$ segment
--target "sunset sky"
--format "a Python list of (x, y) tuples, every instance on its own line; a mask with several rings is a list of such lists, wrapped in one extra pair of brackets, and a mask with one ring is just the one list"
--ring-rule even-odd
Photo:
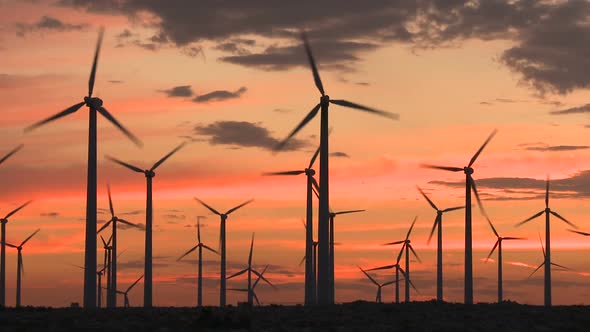
[[(154, 182), (154, 304), (164, 306), (196, 305), (196, 254), (180, 264), (175, 259), (196, 243), (196, 216), (205, 215), (202, 242), (217, 249), (220, 220), (193, 200), (196, 196), (222, 212), (252, 198), (254, 202), (228, 217), (228, 274), (245, 268), (251, 234), (255, 231), (254, 263), (260, 270), (269, 263), (267, 278), (276, 284), (277, 290), (261, 284), (256, 292), (263, 303), (302, 304), (304, 268), (298, 265), (304, 254), (305, 177), (263, 177), (263, 172), (305, 169), (319, 142), (319, 117), (297, 135), (289, 151), (274, 154), (272, 150), (320, 100), (298, 34), (306, 28), (327, 94), (401, 115), (400, 122), (337, 106), (331, 106), (330, 206), (335, 210), (363, 209), (367, 212), (336, 217), (336, 301), (374, 300), (376, 289), (356, 267), (369, 268), (392, 263), (399, 249), (380, 245), (402, 239), (415, 215), (419, 218), (411, 240), (423, 263), (412, 261), (412, 277), (420, 292), (412, 297), (424, 301), (436, 297), (435, 242), (426, 244), (435, 213), (415, 188), (420, 185), (440, 208), (464, 204), (463, 174), (420, 168), (423, 163), (463, 167), (495, 127), (499, 132), (476, 161), (474, 177), (488, 213), (501, 235), (527, 237), (525, 241), (504, 242), (504, 298), (528, 304), (542, 304), (542, 271), (528, 280), (527, 276), (543, 261), (538, 234), (545, 235), (541, 218), (517, 229), (513, 225), (542, 210), (545, 176), (552, 177), (551, 208), (590, 233), (590, 143), (584, 140), (590, 127), (590, 2), (549, 0), (360, 1), (304, 0), (277, 3), (269, 0), (233, 1), (198, 0), (0, 0), (0, 98), (3, 114), (0, 124), (1, 156), (22, 143), (25, 148), (0, 166), (0, 216), (32, 198), (35, 202), (11, 218), (7, 226), (7, 241), (18, 244), (38, 227), (42, 231), (24, 246), (23, 304), (65, 306), (82, 300), (83, 272), (74, 265), (83, 265), (88, 116), (86, 108), (25, 135), (23, 128), (81, 101), (87, 93), (88, 78), (99, 27), (106, 27), (94, 90), (107, 109), (145, 144), (139, 149), (101, 115), (98, 121), (98, 183), (99, 223), (107, 219), (106, 183), (110, 183), (117, 215), (138, 223), (145, 223), (145, 178), (105, 159), (107, 154), (146, 169), (184, 140), (191, 142), (158, 169)], [(554, 304), (590, 304), (590, 238), (567, 232), (569, 226), (556, 219), (552, 221), (552, 260), (574, 271), (553, 271)], [(444, 216), (445, 300), (463, 301), (463, 211), (456, 211)], [(496, 239), (478, 210), (474, 207), (474, 301), (496, 301), (496, 260), (484, 262)], [(119, 289), (124, 289), (143, 273), (144, 233), (131, 228), (119, 232)], [(205, 304), (218, 305), (218, 257), (205, 252)], [(14, 305), (17, 251), (7, 248), (7, 305)], [(142, 286), (129, 293), (132, 306), (142, 304)], [(246, 300), (244, 294), (228, 293), (228, 304)], [(393, 301), (391, 285), (383, 290), (384, 301)], [(381, 281), (391, 280), (392, 273), (373, 274)], [(228, 285), (244, 287), (246, 279), (235, 279)]]

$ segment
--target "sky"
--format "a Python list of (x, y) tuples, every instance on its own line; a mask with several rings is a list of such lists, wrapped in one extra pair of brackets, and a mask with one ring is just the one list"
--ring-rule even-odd
[[(26, 134), (22, 129), (81, 101), (87, 92), (87, 82), (99, 28), (105, 29), (94, 91), (108, 110), (145, 144), (139, 149), (102, 116), (98, 121), (98, 184), (99, 224), (107, 220), (106, 184), (111, 183), (116, 214), (136, 223), (145, 223), (145, 179), (105, 158), (107, 154), (146, 169), (180, 143), (191, 142), (157, 169), (154, 185), (154, 304), (166, 306), (196, 305), (196, 255), (178, 263), (175, 259), (196, 243), (196, 216), (203, 216), (202, 242), (217, 249), (220, 221), (194, 200), (195, 196), (223, 212), (251, 198), (255, 201), (228, 217), (228, 274), (245, 268), (251, 235), (255, 232), (254, 263), (259, 270), (268, 264), (267, 278), (277, 286), (277, 291), (261, 284), (256, 292), (263, 303), (302, 304), (304, 268), (298, 264), (304, 255), (305, 177), (264, 177), (263, 172), (305, 169), (319, 142), (319, 117), (298, 133), (287, 151), (276, 153), (272, 150), (303, 118), (319, 99), (299, 36), (300, 29), (306, 29), (326, 91), (333, 99), (345, 99), (401, 115), (400, 122), (333, 105), (330, 109), (330, 205), (335, 211), (366, 208), (366, 212), (340, 216), (336, 219), (336, 301), (374, 300), (376, 289), (359, 270), (392, 263), (399, 249), (381, 244), (402, 239), (415, 216), (419, 216), (411, 240), (422, 261), (411, 260), (412, 278), (419, 291), (413, 298), (426, 301), (436, 296), (435, 243), (426, 244), (435, 213), (415, 188), (418, 184), (440, 208), (464, 204), (463, 178), (460, 174), (422, 168), (424, 163), (463, 167), (494, 128), (498, 133), (475, 162), (474, 176), (486, 209), (501, 235), (528, 238), (504, 244), (505, 298), (522, 303), (542, 304), (542, 273), (526, 278), (543, 260), (538, 236), (545, 234), (541, 219), (516, 228), (515, 224), (542, 210), (545, 178), (551, 176), (551, 208), (589, 233), (587, 201), (590, 195), (590, 145), (582, 139), (589, 129), (590, 45), (590, 3), (583, 1), (489, 0), (357, 1), (315, 0), (276, 4), (272, 1), (108, 0), (0, 0), (0, 97), (4, 114), (0, 123), (0, 155), (23, 143), (24, 148), (0, 166), (0, 216), (32, 198), (33, 203), (12, 217), (7, 226), (7, 241), (19, 243), (37, 228), (42, 230), (24, 246), (23, 304), (61, 306), (82, 301), (82, 271), (73, 265), (83, 265), (87, 143), (87, 108)], [(587, 304), (590, 293), (590, 239), (567, 231), (569, 226), (555, 218), (552, 222), (552, 260), (573, 270), (553, 272), (554, 304)], [(493, 302), (496, 297), (496, 258), (485, 260), (496, 239), (482, 215), (474, 207), (474, 285), (476, 302)], [(456, 211), (444, 216), (445, 300), (463, 301), (463, 211)], [(124, 289), (143, 273), (143, 232), (127, 228), (119, 233), (119, 289)], [(204, 253), (205, 304), (218, 304), (218, 256)], [(17, 252), (7, 251), (7, 302), (13, 306)], [(130, 292), (131, 305), (142, 303), (142, 283)], [(243, 294), (228, 294), (228, 304), (245, 300)], [(391, 281), (392, 273), (374, 273), (379, 281)], [(393, 301), (393, 287), (383, 290), (384, 301)], [(228, 285), (245, 286), (245, 279), (237, 279)], [(97, 252), (100, 262), (103, 252), (100, 243)]]

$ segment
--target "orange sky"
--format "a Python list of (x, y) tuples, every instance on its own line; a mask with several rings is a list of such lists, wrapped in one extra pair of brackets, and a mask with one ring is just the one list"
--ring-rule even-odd
[[(42, 231), (24, 247), (23, 304), (62, 306), (82, 300), (82, 272), (70, 264), (82, 264), (86, 179), (87, 119), (86, 109), (25, 135), (22, 128), (83, 100), (99, 25), (107, 27), (94, 89), (111, 113), (145, 143), (139, 150), (109, 123), (99, 116), (98, 168), (100, 221), (106, 220), (106, 182), (112, 186), (115, 209), (132, 222), (145, 222), (145, 179), (104, 159), (106, 153), (146, 169), (189, 135), (197, 139), (160, 167), (154, 180), (154, 301), (156, 305), (193, 305), (196, 301), (195, 263), (176, 263), (175, 258), (194, 245), (196, 215), (206, 215), (203, 242), (217, 248), (218, 220), (193, 200), (195, 196), (223, 211), (253, 197), (256, 201), (231, 215), (228, 222), (228, 260), (230, 273), (246, 263), (250, 233), (256, 232), (254, 263), (261, 268), (269, 263), (268, 278), (278, 286), (277, 292), (263, 285), (256, 293), (264, 303), (302, 303), (304, 269), (298, 265), (304, 252), (304, 177), (263, 177), (260, 173), (305, 168), (318, 143), (319, 118), (297, 135), (304, 145), (300, 150), (273, 154), (267, 147), (212, 144), (211, 138), (193, 131), (221, 121), (242, 121), (268, 130), (268, 140), (283, 139), (319, 99), (309, 69), (300, 65), (286, 70), (265, 70), (220, 61), (226, 54), (215, 46), (220, 40), (202, 39), (203, 55), (187, 56), (186, 46), (170, 42), (153, 51), (128, 43), (121, 47), (119, 35), (127, 28), (144, 41), (158, 30), (137, 18), (106, 12), (95, 13), (42, 1), (0, 1), (0, 94), (4, 115), (0, 124), (1, 155), (21, 143), (26, 147), (0, 167), (0, 215), (33, 198), (35, 202), (10, 220), (6, 239), (18, 243), (38, 227)], [(336, 218), (336, 276), (336, 301), (373, 300), (376, 290), (356, 268), (389, 263), (396, 252), (379, 244), (402, 239), (415, 214), (419, 216), (412, 240), (424, 263), (411, 262), (420, 300), (435, 297), (435, 244), (425, 244), (435, 215), (414, 187), (419, 184), (441, 208), (463, 204), (464, 189), (429, 181), (463, 182), (463, 175), (419, 168), (423, 162), (463, 167), (494, 127), (500, 131), (475, 164), (474, 179), (503, 178), (563, 179), (551, 204), (553, 209), (589, 232), (586, 183), (571, 187), (570, 178), (588, 169), (590, 158), (583, 138), (587, 131), (585, 115), (554, 116), (548, 112), (584, 105), (589, 95), (586, 89), (543, 95), (520, 81), (520, 76), (497, 60), (502, 52), (516, 43), (509, 38), (465, 38), (455, 44), (416, 50), (406, 44), (391, 42), (359, 54), (354, 71), (322, 64), (322, 51), (315, 52), (324, 85), (332, 98), (342, 98), (401, 114), (401, 122), (392, 121), (335, 106), (331, 108), (330, 149), (349, 156), (331, 158), (331, 207), (336, 210), (367, 209), (365, 213)], [(542, 273), (527, 281), (526, 277), (542, 260), (537, 233), (544, 231), (540, 219), (517, 229), (513, 225), (543, 208), (542, 183), (536, 188), (514, 186), (515, 193), (480, 185), (487, 211), (501, 234), (528, 237), (526, 241), (505, 244), (505, 297), (522, 303), (541, 304)], [(553, 260), (575, 271), (554, 273), (554, 304), (588, 304), (590, 267), (585, 256), (590, 250), (590, 239), (567, 232), (567, 225), (555, 219), (552, 231)], [(462, 301), (463, 214), (460, 210), (444, 217), (446, 297), (452, 301)], [(494, 243), (493, 233), (474, 207), (475, 301), (495, 301), (496, 263), (483, 261)], [(119, 288), (125, 288), (143, 272), (143, 233), (126, 229), (120, 234), (121, 261)], [(196, 96), (215, 91), (248, 88), (239, 98), (203, 103), (192, 102), (190, 97), (169, 97), (161, 91), (190, 84)], [(205, 304), (217, 304), (217, 258), (205, 253)], [(7, 304), (14, 304), (16, 253), (9, 249), (7, 263)], [(69, 25), (62, 29), (35, 27), (44, 15)], [(135, 288), (130, 295), (131, 304), (142, 304), (142, 287)], [(276, 41), (266, 36), (243, 33), (261, 44)], [(244, 294), (229, 294), (228, 303), (241, 301)], [(384, 291), (384, 300), (392, 301), (392, 286)], [(381, 273), (378, 280), (388, 280), (390, 275)], [(246, 281), (237, 279), (229, 285), (241, 285)], [(575, 146), (568, 149), (549, 149), (558, 146)]]

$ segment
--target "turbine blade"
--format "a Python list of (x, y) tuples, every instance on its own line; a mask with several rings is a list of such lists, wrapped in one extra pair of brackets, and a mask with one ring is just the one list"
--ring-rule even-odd
[(220, 255), (220, 253), (219, 252), (204, 244), (201, 244), (203, 248), (204, 248), (218, 255)]
[(248, 271), (248, 268), (245, 269), (240, 271), (226, 278), (227, 279), (231, 279), (244, 273)]
[(29, 200), (9, 213), (4, 217), (4, 219), (8, 219), (9, 218), (16, 213), (28, 205), (33, 201), (31, 200)]
[(497, 231), (493, 225), (490, 219), (486, 214), (485, 217), (493, 232), (496, 236), (497, 238), (501, 238), (500, 237)]
[[(101, 232), (111, 224), (112, 220), (112, 219), (110, 220), (104, 224), (102, 225), (100, 229), (98, 229), (97, 234), (99, 234)], [(106, 242), (105, 245), (106, 247)]]
[(408, 247), (412, 253), (418, 261), (419, 263), (423, 263), (422, 262), (418, 255), (415, 251), (411, 245), (410, 243), (408, 246)]
[(546, 208), (548, 208), (549, 204), (549, 175), (547, 175), (546, 181), (546, 185), (545, 202)]
[(420, 187), (416, 187), (422, 195), (427, 201), (429, 203), (431, 207), (437, 211), (438, 211), (438, 208), (436, 206), (430, 199), (423, 191)]
[(100, 28), (99, 33), (99, 35), (95, 51), (93, 63), (89, 79), (88, 88), (88, 96), (91, 97), (92, 95), (95, 82), (96, 71), (97, 67), (98, 59), (102, 42), (104, 32), (104, 28)]
[(195, 246), (180, 256), (177, 260), (177, 261), (181, 261), (180, 260), (194, 251), (198, 248), (198, 245)]
[(470, 176), (469, 177), (469, 181), (473, 190), (473, 192), (476, 198), (477, 204), (480, 210), (480, 213), (486, 217), (487, 219), (487, 213), (485, 210), (478, 192), (474, 179)]
[(544, 262), (536, 268), (527, 278), (528, 279), (530, 279), (539, 269), (545, 265), (545, 262)]
[(174, 154), (182, 148), (188, 143), (185, 142), (183, 142), (180, 144), (171, 151), (169, 153), (159, 160), (152, 166), (151, 171), (153, 171), (168, 159)]
[(29, 132), (37, 128), (55, 120), (68, 115), (74, 113), (80, 109), (84, 104), (85, 106), (85, 102), (80, 102), (80, 103), (73, 105), (66, 109), (54, 115), (34, 124), (24, 129), (25, 132)]
[(106, 158), (129, 169), (139, 173), (145, 173), (145, 171), (141, 169), (140, 168), (124, 162), (113, 157), (107, 155)]
[(25, 272), (24, 267), (22, 256), (22, 253), (19, 249), (18, 254), (18, 261), (22, 275), (24, 276)]
[(516, 223), (516, 227), (518, 227), (538, 217), (542, 215), (546, 211), (540, 211), (540, 212), (532, 216), (521, 222), (517, 224)]
[(318, 147), (310, 161), (308, 168), (311, 169), (317, 158), (320, 152), (320, 146), (318, 146)]
[(263, 173), (263, 175), (268, 176), (287, 175), (299, 175), (305, 173), (305, 170), (298, 170), (296, 171), (289, 171), (277, 172), (273, 172)]
[(568, 231), (579, 234), (585, 236), (590, 236), (590, 233), (588, 233), (580, 231), (568, 229)]
[(143, 275), (137, 279), (134, 283), (129, 286), (125, 293), (128, 293), (140, 280), (144, 277)]
[(333, 214), (337, 215), (346, 214), (362, 212), (367, 211), (363, 209), (364, 210), (352, 210), (336, 212)]
[(142, 229), (141, 225), (135, 224), (124, 219), (122, 219), (118, 218), (117, 221), (122, 223), (128, 226), (133, 227), (140, 229)]
[(486, 259), (486, 261), (488, 261), (495, 250), (498, 247), (500, 239), (498, 239), (490, 252)]
[(409, 230), (408, 231), (406, 236), (406, 240), (408, 240), (413, 229), (417, 219), (417, 217), (416, 215), (413, 221)]
[[(319, 193), (320, 187), (319, 189), (319, 185), (317, 181), (314, 177), (311, 177), (312, 181), (313, 189), (314, 189)], [(317, 195), (319, 196), (319, 194)]]
[(553, 263), (550, 264), (558, 267), (559, 267), (563, 269), (572, 271), (572, 269), (556, 263), (551, 262)]
[(319, 110), (321, 105), (317, 104), (306, 116), (294, 130), (282, 141), (275, 147), (276, 152), (277, 151), (282, 150), (288, 141), (290, 139), (309, 122), (316, 116)]
[(96, 110), (114, 125), (128, 137), (133, 143), (139, 147), (143, 147), (143, 143), (134, 135), (121, 124), (116, 119), (111, 113), (109, 113), (107, 109), (103, 107), (101, 107)]
[(112, 218), (116, 217), (115, 216), (114, 210), (113, 206), (111, 193), (110, 186), (111, 185), (107, 184), (107, 188), (109, 204), (109, 208), (111, 213)]
[(473, 156), (470, 161), (468, 165), (468, 167), (471, 167), (478, 157), (483, 150), (488, 144), (491, 140), (496, 134), (497, 133), (497, 129), (494, 129), (483, 144), (479, 149)]
[(399, 120), (400, 118), (399, 114), (386, 112), (358, 104), (349, 101), (343, 100), (335, 100), (331, 99), (330, 102), (331, 103), (345, 107), (351, 108), (364, 111), (370, 113), (378, 115), (389, 118), (395, 120)]
[(386, 265), (388, 266), (384, 266), (373, 268), (366, 270), (364, 271), (370, 271), (385, 270), (394, 268), (397, 265)]
[(380, 286), (379, 283), (364, 270), (360, 267), (358, 267), (365, 275), (368, 279), (372, 281), (375, 285)]
[(274, 285), (269, 281), (261, 274), (258, 272), (254, 270), (251, 271), (255, 274), (265, 282), (273, 288), (276, 289), (276, 286)]
[(400, 240), (402, 241), (398, 241), (382, 244), (385, 245), (395, 245), (405, 243), (405, 240)]
[(420, 165), (422, 168), (426, 168), (443, 170), (455, 172), (463, 171), (465, 169), (457, 167), (442, 166), (426, 164), (422, 164)]
[(381, 285), (383, 287), (393, 284), (394, 284), (397, 282), (394, 280), (387, 282)]
[(302, 266), (302, 265), (305, 261), (306, 260), (306, 256), (303, 256), (303, 257), (299, 263), (298, 266)]
[(407, 242), (404, 241), (404, 244), (403, 244), (401, 249), (398, 255), (396, 262), (396, 264), (399, 264), (400, 261), (405, 248), (407, 250), (406, 248)]
[(13, 155), (23, 148), (24, 146), (25, 145), (21, 144), (17, 146), (17, 147), (10, 151), (10, 152), (0, 159), (0, 164), (1, 164)]
[[(261, 277), (258, 277), (254, 283), (252, 287), (252, 290), (254, 290), (254, 289), (261, 279)], [(266, 271), (268, 267), (268, 266), (267, 264), (260, 274), (262, 277)]]
[(199, 244), (201, 244), (201, 240), (200, 225), (200, 219), (201, 218), (197, 217), (197, 239)]
[(23, 241), (20, 246), (22, 247), (25, 244), (35, 235), (41, 230), (39, 229), (36, 230)]
[(429, 245), (436, 229), (437, 225), (440, 227), (439, 222), (440, 224), (440, 217), (437, 213), (437, 217), (436, 215), (435, 220), (432, 228), (428, 238), (427, 243)]
[(313, 74), (315, 85), (323, 97), (325, 94), (321, 79), (320, 78), (316, 63), (314, 58), (306, 35), (304, 31), (303, 33), (302, 31), (301, 36), (308, 59)]
[(259, 300), (255, 292), (253, 291), (252, 291), (254, 299), (255, 299), (258, 306), (259, 306), (261, 305)]
[(251, 245), (250, 248), (248, 261), (248, 265), (251, 267), (253, 251), (254, 239), (254, 234), (256, 233), (252, 233)]
[(552, 211), (550, 211), (550, 213), (563, 221), (568, 224), (568, 225), (577, 229), (578, 227), (566, 219), (556, 212)]
[(100, 235), (100, 237), (104, 247), (107, 247), (107, 244), (102, 235)]
[(528, 238), (518, 237), (503, 237), (502, 240), (525, 240)]
[(195, 201), (196, 200), (202, 205), (208, 209), (213, 213), (217, 215), (221, 215), (221, 213), (216, 210), (199, 199), (195, 197)]
[(231, 209), (226, 212), (226, 215), (228, 215), (244, 206), (252, 202), (254, 200), (252, 199), (249, 200)]
[(453, 207), (442, 210), (443, 213), (449, 212), (461, 209), (463, 209), (466, 207), (462, 206), (455, 206), (457, 207)]
[(538, 234), (539, 236), (539, 238), (542, 250), (543, 256), (546, 257), (546, 254), (544, 246), (540, 233)]
[[(5, 242), (4, 243), (5, 245), (9, 247), (16, 248), (18, 248), (18, 246)], [(0, 243), (2, 243), (1, 241)]]

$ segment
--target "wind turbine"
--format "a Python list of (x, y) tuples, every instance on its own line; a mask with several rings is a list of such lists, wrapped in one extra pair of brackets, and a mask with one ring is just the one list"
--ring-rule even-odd
[(97, 112), (101, 114), (121, 131), (138, 146), (142, 146), (141, 141), (119, 123), (113, 115), (103, 107), (103, 102), (100, 98), (92, 97), (98, 60), (103, 34), (103, 29), (101, 29), (99, 35), (88, 85), (88, 96), (84, 97), (84, 101), (76, 104), (52, 116), (25, 128), (25, 133), (60, 118), (64, 117), (77, 111), (83, 106), (89, 107), (89, 130), (88, 153), (87, 197), (86, 208), (85, 243), (85, 257), (84, 266), (87, 267), (84, 271), (84, 308), (94, 308), (96, 305), (96, 295), (95, 291), (96, 283), (96, 275), (93, 269), (97, 266), (96, 247), (97, 203)]
[[(97, 286), (97, 307), (100, 308), (102, 307), (102, 277), (106, 270), (108, 270), (108, 266), (106, 265), (101, 269), (97, 269), (97, 277), (98, 281)], [(84, 270), (84, 267), (76, 265), (73, 265), (83, 270)], [(107, 292), (108, 290), (108, 281), (107, 282)], [(107, 278), (108, 280), (108, 275), (107, 274)]]
[(107, 292), (107, 308), (116, 307), (116, 298), (117, 276), (117, 223), (121, 223), (136, 228), (141, 229), (141, 227), (128, 221), (117, 217), (114, 210), (113, 205), (110, 187), (110, 185), (107, 185), (107, 189), (109, 202), (109, 208), (111, 215), (111, 219), (104, 224), (96, 233), (100, 233), (110, 225), (112, 224), (112, 244), (110, 256), (109, 269), (107, 278), (110, 282)]
[(144, 276), (143, 275), (140, 277), (124, 291), (116, 290), (116, 293), (124, 296), (124, 307), (129, 309), (130, 305), (128, 297), (128, 294), (132, 289)]
[(465, 275), (464, 304), (473, 304), (473, 280), (472, 235), (472, 222), (471, 199), (471, 190), (473, 189), (476, 199), (482, 213), (485, 215), (472, 174), (474, 173), (473, 165), (483, 150), (496, 134), (498, 130), (494, 129), (483, 144), (472, 157), (467, 166), (463, 167), (454, 167), (431, 165), (426, 164), (421, 166), (423, 167), (437, 169), (454, 172), (458, 172), (463, 171), (466, 177), (465, 188), (466, 193), (465, 198)]
[[(548, 262), (547, 257), (549, 256), (549, 252), (545, 250), (541, 237), (540, 233), (539, 236), (539, 240), (541, 244), (541, 247), (544, 258), (544, 261), (529, 275), (527, 279), (530, 279), (541, 267), (545, 266), (545, 271), (547, 271), (547, 266), (549, 266), (549, 270), (551, 270), (551, 265), (562, 268), (562, 269), (567, 270), (571, 270), (571, 269), (559, 264), (551, 262), (550, 259)], [(544, 280), (546, 286), (547, 284), (547, 280), (548, 274), (545, 273), (545, 277)], [(545, 288), (545, 294), (547, 294), (547, 290)], [(551, 285), (549, 281), (549, 286), (551, 289)], [(549, 290), (549, 294), (551, 294), (551, 290)]]
[(281, 150), (292, 137), (304, 127), (320, 112), (321, 114), (320, 137), (320, 193), (319, 210), (318, 233), (319, 248), (318, 271), (318, 304), (333, 304), (333, 299), (331, 298), (330, 283), (330, 277), (331, 273), (330, 269), (329, 234), (329, 167), (328, 163), (329, 155), (329, 144), (328, 135), (329, 129), (328, 112), (330, 103), (387, 117), (395, 120), (399, 120), (399, 115), (378, 110), (344, 100), (334, 100), (325, 94), (318, 70), (305, 33), (302, 33), (302, 39), (307, 56), (314, 78), (315, 84), (321, 95), (320, 100), (290, 134), (277, 146), (277, 150)]
[[(258, 306), (262, 305), (261, 304), (258, 297), (257, 296), (255, 289), (259, 282), (263, 277), (268, 267), (268, 264), (262, 271), (252, 286), (251, 292)], [(232, 288), (227, 289), (233, 291), (248, 292), (248, 289)]]
[(354, 213), (363, 212), (366, 210), (353, 210), (334, 212), (330, 210), (329, 219), (329, 245), (330, 243), (329, 250), (330, 258), (329, 262), (330, 266), (330, 287), (329, 287), (331, 303), (334, 303), (335, 299), (335, 284), (334, 265), (335, 267), (334, 260), (334, 244), (335, 246), (334, 237), (334, 220), (337, 215), (347, 214)]
[(551, 286), (551, 267), (550, 269), (551, 262), (550, 239), (550, 215), (553, 215), (567, 224), (575, 228), (579, 228), (577, 226), (567, 220), (559, 214), (549, 208), (549, 176), (546, 180), (545, 205), (545, 209), (532, 216), (525, 220), (517, 224), (516, 227), (523, 225), (536, 218), (544, 214), (545, 214), (545, 231), (546, 238), (545, 242), (547, 247), (546, 252), (544, 265), (545, 267), (544, 303), (546, 307), (550, 307), (552, 303)]
[(201, 242), (200, 229), (200, 219), (203, 216), (198, 216), (197, 219), (197, 245), (196, 245), (178, 258), (177, 261), (179, 261), (186, 256), (198, 248), (198, 273), (197, 302), (197, 306), (200, 307), (202, 306), (202, 253), (204, 248), (218, 255), (219, 255), (219, 252), (215, 250)]
[(221, 213), (216, 210), (199, 199), (195, 198), (198, 202), (209, 210), (213, 213), (219, 216), (221, 220), (220, 227), (220, 244), (221, 248), (220, 277), (220, 307), (224, 307), (226, 303), (226, 229), (226, 225), (225, 225), (228, 215), (253, 201), (252, 199), (245, 202), (231, 209), (224, 213)]
[[(283, 175), (294, 176), (302, 174), (306, 175), (307, 182), (306, 201), (306, 220), (305, 224), (306, 230), (306, 236), (305, 255), (311, 257), (312, 253), (313, 233), (313, 189), (319, 190), (319, 186), (314, 177), (316, 171), (312, 168), (320, 152), (319, 146), (310, 161), (308, 167), (303, 170), (290, 171), (266, 173), (263, 175)], [(315, 292), (315, 286), (316, 282), (314, 272), (313, 274), (312, 260), (307, 260), (305, 267), (305, 296), (304, 303), (308, 305), (316, 303)]]
[(110, 156), (107, 156), (108, 159), (125, 167), (133, 171), (144, 174), (146, 179), (147, 196), (146, 201), (145, 250), (145, 255), (144, 274), (145, 278), (144, 283), (144, 307), (148, 308), (152, 307), (152, 214), (153, 210), (152, 199), (152, 180), (156, 173), (154, 172), (158, 167), (179, 150), (187, 143), (183, 142), (166, 155), (159, 160), (149, 169), (143, 170), (140, 168), (127, 163)]
[(497, 240), (494, 246), (488, 256), (486, 260), (487, 261), (498, 247), (498, 303), (503, 303), (503, 289), (502, 266), (502, 242), (505, 240), (525, 240), (525, 238), (517, 237), (501, 237), (493, 225), (490, 219), (486, 215), (486, 220), (487, 220), (493, 232), (497, 238)]
[(395, 283), (395, 280), (391, 281), (381, 284), (379, 283), (364, 270), (363, 269), (359, 267), (359, 268), (367, 277), (372, 282), (378, 287), (376, 297), (376, 302), (378, 303), (382, 303), (382, 287), (390, 285)]
[(437, 301), (442, 303), (443, 299), (443, 262), (442, 249), (443, 245), (442, 234), (442, 218), (444, 213), (453, 211), (465, 208), (462, 206), (453, 207), (441, 210), (436, 206), (433, 202), (423, 191), (420, 187), (416, 187), (422, 195), (427, 201), (430, 205), (437, 213), (434, 223), (427, 242), (429, 245), (435, 231), (438, 226), (437, 241)]
[(253, 296), (251, 278), (251, 274), (253, 273), (259, 277), (274, 288), (274, 285), (271, 283), (258, 272), (252, 268), (252, 258), (253, 252), (254, 236), (253, 232), (251, 243), (250, 250), (248, 258), (248, 266), (247, 268), (236, 273), (232, 275), (227, 278), (228, 280), (238, 276), (247, 272), (248, 292), (248, 305), (252, 307), (253, 301)]
[(18, 253), (17, 268), (17, 277), (16, 300), (16, 307), (21, 307), (21, 275), (24, 274), (24, 269), (22, 255), (22, 249), (25, 244), (35, 235), (41, 230), (37, 229), (18, 246), (12, 244), (6, 243), (7, 246), (17, 249)]
[[(113, 248), (111, 244), (113, 237), (112, 233), (107, 242), (101, 235), (100, 237), (103, 244), (104, 254), (104, 258), (103, 269), (106, 269), (107, 285), (106, 290), (107, 288), (107, 308), (110, 304), (108, 297), (110, 294), (112, 287), (112, 281), (111, 277), (112, 277), (111, 271), (112, 259), (112, 250)], [(100, 279), (99, 282), (100, 285)]]
[[(421, 261), (419, 257), (413, 248), (411, 244), (411, 240), (409, 238), (418, 217), (415, 217), (412, 223), (410, 228), (407, 233), (406, 237), (404, 240), (387, 243), (384, 245), (392, 245), (403, 244), (397, 259), (398, 264), (405, 250), (405, 302), (410, 302), (410, 250), (419, 263)], [(397, 281), (397, 275), (396, 278)]]
[[(1, 244), (0, 247), (1, 250), (0, 257), (0, 307), (5, 307), (6, 277), (6, 273), (5, 256), (6, 250), (5, 246), (6, 238), (6, 225), (8, 222), (10, 217), (32, 202), (33, 201), (28, 201), (7, 214), (4, 218), (0, 219), (0, 225), (1, 223), (0, 232), (1, 232), (0, 239)], [(0, 164), (5, 160), (18, 151), (21, 147), (18, 147), (0, 160)]]
[(400, 283), (399, 273), (401, 272), (404, 277), (405, 280), (409, 280), (409, 282), (412, 288), (417, 291), (417, 289), (411, 280), (406, 277), (406, 274), (399, 264), (400, 258), (402, 257), (398, 257), (396, 264), (388, 265), (370, 269), (366, 270), (367, 272), (372, 271), (395, 269), (395, 303), (398, 304), (400, 303), (399, 296), (399, 281)]

